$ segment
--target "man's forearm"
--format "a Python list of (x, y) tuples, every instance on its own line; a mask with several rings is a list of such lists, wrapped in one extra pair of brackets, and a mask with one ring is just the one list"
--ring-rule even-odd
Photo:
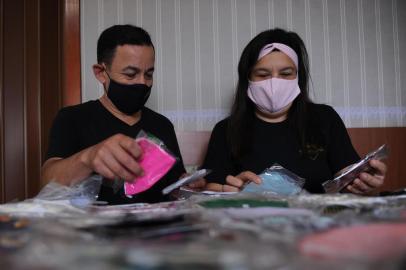
[(84, 179), (89, 176), (93, 171), (88, 167), (84, 161), (85, 150), (84, 150), (67, 158), (51, 158), (47, 160), (44, 164), (41, 169), (41, 185), (43, 186), (50, 182), (50, 181), (54, 181), (64, 185), (70, 185), (78, 182)]

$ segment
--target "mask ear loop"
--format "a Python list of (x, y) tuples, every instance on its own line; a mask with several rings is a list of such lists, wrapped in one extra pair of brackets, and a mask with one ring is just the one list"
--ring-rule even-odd
[(105, 64), (104, 63), (102, 64), (104, 71), (110, 80), (111, 80), (111, 78), (108, 72), (107, 73), (107, 68)]
[[(101, 64), (103, 68), (103, 72), (105, 72), (110, 81), (109, 83), (111, 83), (111, 79), (112, 80), (108, 72), (107, 73), (107, 68), (105, 64), (106, 63), (103, 63)], [(108, 87), (106, 87), (103, 83), (103, 88), (106, 94), (108, 93)]]

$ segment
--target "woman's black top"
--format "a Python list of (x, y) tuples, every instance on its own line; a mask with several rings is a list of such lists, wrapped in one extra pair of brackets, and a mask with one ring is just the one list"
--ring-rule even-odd
[(277, 163), (301, 177), (306, 179), (305, 189), (313, 193), (323, 193), (322, 183), (333, 178), (334, 174), (347, 166), (356, 162), (360, 159), (353, 147), (346, 129), (342, 120), (331, 106), (316, 104), (309, 104), (309, 116), (318, 123), (318, 132), (322, 137), (323, 144), (309, 144), (310, 154), (303, 155), (296, 131), (291, 126), (288, 120), (277, 123), (270, 123), (263, 121), (256, 117), (252, 125), (252, 140), (250, 150), (237, 160), (232, 157), (230, 148), (227, 139), (227, 132), (228, 118), (217, 123), (211, 135), (207, 153), (202, 168), (213, 169), (212, 173), (206, 177), (209, 182), (225, 183), (226, 175), (235, 175), (247, 170), (259, 174), (265, 169)]

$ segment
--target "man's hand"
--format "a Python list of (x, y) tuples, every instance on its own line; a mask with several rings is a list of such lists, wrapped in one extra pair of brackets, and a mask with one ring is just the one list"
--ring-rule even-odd
[(142, 169), (137, 161), (142, 155), (141, 149), (133, 138), (121, 134), (117, 134), (83, 151), (80, 159), (83, 164), (90, 169), (109, 179), (122, 179), (126, 181), (133, 181), (135, 177), (143, 175)]

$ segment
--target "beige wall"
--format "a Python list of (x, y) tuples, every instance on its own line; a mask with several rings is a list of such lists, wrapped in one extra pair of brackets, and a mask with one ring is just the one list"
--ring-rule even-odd
[(312, 95), (316, 102), (330, 104), (339, 112), (348, 127), (375, 127), (406, 126), (406, 78), (401, 75), (406, 73), (406, 1), (400, 0), (82, 0), (81, 5), (82, 93), (83, 101), (99, 98), (103, 90), (93, 77), (91, 66), (96, 60), (96, 42), (101, 31), (112, 24), (131, 23), (144, 27), (151, 35), (156, 47), (156, 70), (153, 92), (148, 103), (149, 107), (168, 116), (179, 130), (209, 130), (228, 113), (237, 79), (237, 66), (239, 57), (244, 47), (251, 38), (261, 31), (273, 27), (280, 27), (294, 30), (303, 38), (309, 51), (313, 84)]

